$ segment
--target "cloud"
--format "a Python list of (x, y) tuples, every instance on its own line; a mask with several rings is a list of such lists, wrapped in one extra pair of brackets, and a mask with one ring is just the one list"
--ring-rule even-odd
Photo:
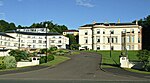
[(3, 6), (3, 2), (4, 1), (0, 0), (0, 6)]
[(91, 0), (76, 0), (76, 4), (80, 6), (89, 7), (95, 7), (93, 6), (95, 5), (91, 4)]

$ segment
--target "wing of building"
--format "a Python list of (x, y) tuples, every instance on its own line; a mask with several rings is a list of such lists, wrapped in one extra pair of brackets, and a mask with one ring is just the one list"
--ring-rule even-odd
[(83, 47), (87, 49), (100, 50), (125, 50), (123, 49), (132, 50), (141, 50), (142, 48), (142, 27), (140, 26), (136, 23), (96, 23), (92, 24), (87, 24), (80, 27), (79, 28), (79, 44)]
[(46, 48), (46, 37), (47, 39), (47, 48), (51, 47), (55, 47), (54, 46), (58, 48), (59, 49), (66, 49), (66, 46), (69, 45), (69, 38), (66, 37), (61, 34), (57, 33), (50, 32), (46, 33), (46, 28), (33, 28), (29, 29), (20, 29), (9, 31), (8, 31), (5, 33), (0, 33), (1, 37), (0, 38), (0, 46), (1, 48), (10, 49), (24, 49), (28, 48), (33, 49), (39, 49)]

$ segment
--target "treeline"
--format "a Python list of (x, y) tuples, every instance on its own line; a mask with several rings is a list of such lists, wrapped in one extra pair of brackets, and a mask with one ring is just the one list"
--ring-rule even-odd
[[(143, 27), (142, 30), (142, 49), (145, 49), (150, 50), (150, 15), (145, 18), (138, 20), (138, 24)], [(132, 22), (135, 23), (135, 21)]]
[(61, 33), (65, 30), (69, 30), (68, 29), (65, 25), (61, 25), (55, 24), (51, 21), (47, 21), (38, 23), (34, 23), (30, 26), (23, 26), (19, 25), (17, 26), (13, 23), (9, 23), (3, 20), (0, 20), (0, 32), (4, 32), (10, 30), (14, 30), (20, 28), (43, 28), (47, 27), (50, 31), (51, 32), (56, 32)]

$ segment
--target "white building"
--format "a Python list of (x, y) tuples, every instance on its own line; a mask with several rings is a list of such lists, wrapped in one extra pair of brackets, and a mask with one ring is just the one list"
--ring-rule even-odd
[(41, 29), (42, 28), (37, 28), (37, 31), (36, 28), (34, 28), (35, 33), (34, 31), (33, 33), (33, 31), (29, 29), (24, 29), (26, 30), (20, 29), (21, 30), (17, 29), (16, 31), (10, 31), (6, 33), (6, 34), (10, 35), (16, 39), (13, 40), (18, 42), (14, 43), (14, 46), (19, 48), (25, 49), (26, 48), (35, 49), (39, 49), (46, 48), (46, 37), (47, 39), (47, 48), (55, 46), (56, 47), (59, 49), (66, 49), (66, 45), (69, 45), (69, 38), (66, 37), (58, 33), (54, 33), (50, 32), (48, 33), (44, 32), (46, 31), (45, 29), (47, 28)]
[[(0, 56), (7, 56), (10, 49), (41, 49), (46, 48), (46, 46), (47, 44), (47, 48), (53, 47), (57, 47), (59, 49), (66, 49), (66, 46), (69, 45), (69, 38), (66, 37), (58, 33), (54, 33), (50, 32), (46, 33), (46, 28), (38, 28), (34, 28), (33, 32), (31, 27), (31, 31), (30, 29), (19, 29), (11, 31), (5, 32), (7, 33), (0, 32)], [(49, 31), (48, 29), (47, 31)]]
[(95, 23), (93, 24), (88, 24), (84, 25), (79, 28), (79, 44), (82, 46), (80, 47), (84, 47), (88, 49), (99, 50), (111, 50), (109, 49), (116, 50), (122, 50), (126, 48), (128, 50), (141, 50), (142, 48), (142, 27), (137, 24), (131, 23)]

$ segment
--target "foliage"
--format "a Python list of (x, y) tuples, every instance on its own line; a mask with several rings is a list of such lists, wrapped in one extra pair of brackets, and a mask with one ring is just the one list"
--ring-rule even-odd
[(47, 61), (51, 61), (54, 60), (54, 55), (48, 55), (47, 57)]
[(20, 61), (22, 60), (20, 59), (27, 60), (28, 58), (28, 53), (26, 51), (16, 50), (12, 50), (9, 52), (10, 56), (14, 56), (17, 62)]
[(6, 67), (4, 64), (4, 57), (0, 57), (0, 69), (5, 69)]
[(57, 47), (50, 47), (48, 50), (48, 52), (56, 51), (57, 49)]
[(150, 52), (147, 50), (139, 50), (137, 56), (139, 60), (143, 63), (144, 63), (144, 70), (146, 68), (148, 63), (149, 63)]
[(40, 64), (45, 63), (46, 63), (46, 56), (41, 56), (40, 59)]
[(15, 57), (11, 56), (5, 56), (4, 59), (4, 64), (6, 68), (7, 69), (12, 68), (16, 68), (16, 62)]
[[(44, 21), (46, 22), (34, 23), (29, 27), (36, 28), (42, 28), (46, 27), (51, 31), (49, 32), (56, 32), (61, 33), (65, 30), (69, 30), (68, 29), (65, 25), (59, 25), (55, 24), (51, 21)], [(47, 26), (46, 25), (47, 23)]]
[(47, 49), (40, 49), (40, 53), (43, 54), (45, 54)]
[[(145, 49), (150, 50), (150, 42), (149, 44), (150, 40), (149, 38), (150, 36), (150, 31), (149, 33), (150, 29), (150, 16), (149, 14), (146, 18), (142, 19), (141, 18), (138, 22), (139, 25), (143, 27), (142, 30), (142, 48)], [(136, 21), (133, 21), (134, 24)]]
[(71, 50), (78, 50), (80, 46), (80, 44), (71, 44), (70, 47)]
[(70, 49), (78, 49), (79, 44), (78, 43), (78, 36), (75, 36), (71, 34), (68, 34), (65, 36), (69, 38), (69, 45)]
[(16, 28), (15, 24), (13, 23), (9, 23), (3, 20), (0, 20), (0, 32), (4, 32), (8, 30), (12, 30)]
[(55, 66), (65, 61), (70, 59), (70, 58), (63, 56), (54, 56), (55, 59), (49, 62), (41, 64), (41, 65), (48, 66)]
[(16, 27), (14, 23), (9, 23), (3, 20), (0, 20), (0, 32), (4, 32), (10, 30), (14, 30), (18, 28), (45, 28), (47, 23), (48, 26), (47, 27), (50, 31), (51, 32), (56, 32), (61, 33), (65, 30), (69, 30), (68, 29), (65, 25), (61, 25), (55, 24), (51, 21), (47, 21), (38, 23), (34, 23), (30, 26), (29, 27), (25, 26), (18, 25), (18, 27)]

